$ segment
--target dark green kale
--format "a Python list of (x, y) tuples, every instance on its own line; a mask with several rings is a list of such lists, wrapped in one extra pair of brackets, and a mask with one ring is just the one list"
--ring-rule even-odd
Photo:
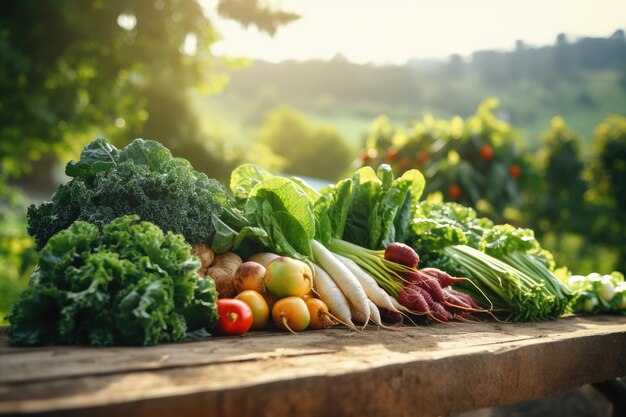
[(100, 227), (123, 215), (136, 214), (143, 220), (152, 222), (164, 230), (182, 234), (189, 243), (211, 242), (215, 232), (212, 215), (219, 217), (225, 207), (230, 207), (233, 200), (219, 182), (195, 171), (187, 160), (172, 157), (171, 152), (157, 142), (137, 139), (123, 149), (119, 150), (100, 137), (85, 147), (79, 161), (71, 161), (66, 167), (66, 174), (74, 178), (68, 183), (60, 186), (50, 202), (28, 207), (28, 233), (35, 238), (39, 250), (45, 245), (50, 237), (70, 226), (76, 220), (87, 221)]
[(157, 343), (181, 340), (188, 332), (204, 328), (210, 331), (217, 322), (216, 292), (213, 280), (200, 278), (196, 272), (201, 263), (190, 255), (190, 247), (181, 235), (170, 233), (164, 234), (160, 228), (148, 222), (139, 222), (138, 215), (117, 218), (100, 229), (93, 224), (79, 221), (52, 237), (40, 253), (39, 269), (34, 273), (28, 287), (14, 306), (10, 321), (9, 335), (13, 343), (21, 345), (86, 344), (99, 346), (116, 345), (152, 345)]

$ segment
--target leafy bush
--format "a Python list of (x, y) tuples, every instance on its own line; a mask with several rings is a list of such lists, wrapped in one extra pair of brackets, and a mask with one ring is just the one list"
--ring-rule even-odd
[(498, 106), (497, 99), (488, 99), (479, 106), (475, 115), (465, 120), (455, 116), (450, 120), (436, 120), (428, 115), (423, 121), (414, 123), (411, 128), (405, 131), (394, 128), (386, 117), (375, 120), (365, 148), (361, 155), (362, 165), (376, 166), (383, 162), (390, 163), (397, 173), (416, 168), (423, 172), (427, 181), (426, 194), (440, 191), (450, 200), (475, 207), (480, 205), (488, 211), (491, 206), (495, 209), (495, 215), (501, 213), (506, 207), (519, 201), (521, 189), (519, 182), (527, 178), (528, 164), (522, 156), (517, 131), (507, 123), (497, 118), (495, 112)]

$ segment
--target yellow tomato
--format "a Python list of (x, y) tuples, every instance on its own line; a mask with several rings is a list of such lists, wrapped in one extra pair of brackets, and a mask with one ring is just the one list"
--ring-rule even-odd
[(263, 296), (259, 292), (252, 290), (245, 290), (236, 296), (235, 298), (244, 302), (251, 308), (253, 316), (253, 321), (251, 329), (256, 330), (265, 328), (269, 319), (269, 307)]

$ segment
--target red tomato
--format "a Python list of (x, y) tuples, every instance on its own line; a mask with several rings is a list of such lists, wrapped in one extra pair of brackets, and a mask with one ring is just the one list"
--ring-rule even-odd
[(481, 146), (480, 154), (481, 158), (486, 161), (488, 161), (492, 159), (493, 155), (493, 149), (490, 144), (485, 144)]
[(361, 160), (363, 165), (367, 165), (370, 162), (371, 158), (369, 155), (367, 150), (364, 150), (361, 155)]
[(392, 148), (386, 151), (386, 158), (388, 162), (392, 162), (396, 160), (397, 156), (397, 150), (396, 150)]
[(404, 171), (408, 170), (411, 166), (411, 162), (408, 158), (404, 158), (400, 161), (399, 166), (402, 171)]
[(417, 161), (421, 164), (423, 164), (427, 161), (429, 156), (427, 151), (421, 150), (417, 152), (416, 157)]
[(512, 178), (516, 179), (520, 177), (521, 175), (521, 168), (517, 165), (512, 165), (509, 170), (509, 174)]
[(449, 188), (448, 192), (451, 199), (456, 200), (460, 197), (461, 193), (461, 190), (459, 186), (455, 184), (452, 184)]
[(251, 328), (253, 321), (253, 316), (251, 308), (244, 301), (228, 298), (224, 298), (222, 299), (218, 299), (217, 304), (219, 319), (217, 327), (220, 334), (231, 335), (240, 335), (245, 333)]

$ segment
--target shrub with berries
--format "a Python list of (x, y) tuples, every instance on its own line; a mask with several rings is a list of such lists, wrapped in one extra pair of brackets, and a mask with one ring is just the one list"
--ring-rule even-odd
[(382, 116), (375, 120), (366, 142), (366, 147), (361, 154), (360, 165), (377, 166), (382, 163), (390, 164), (398, 175), (409, 169), (420, 169), (427, 179), (426, 193), (440, 192), (446, 200), (458, 202), (500, 215), (506, 207), (517, 204), (520, 199), (521, 183), (525, 180), (530, 169), (529, 162), (524, 159), (519, 134), (511, 125), (497, 117), (498, 101), (492, 97), (479, 105), (475, 114), (466, 119), (456, 116), (448, 120), (435, 119), (428, 115), (420, 121), (415, 122), (407, 129), (396, 129), (387, 117)]

